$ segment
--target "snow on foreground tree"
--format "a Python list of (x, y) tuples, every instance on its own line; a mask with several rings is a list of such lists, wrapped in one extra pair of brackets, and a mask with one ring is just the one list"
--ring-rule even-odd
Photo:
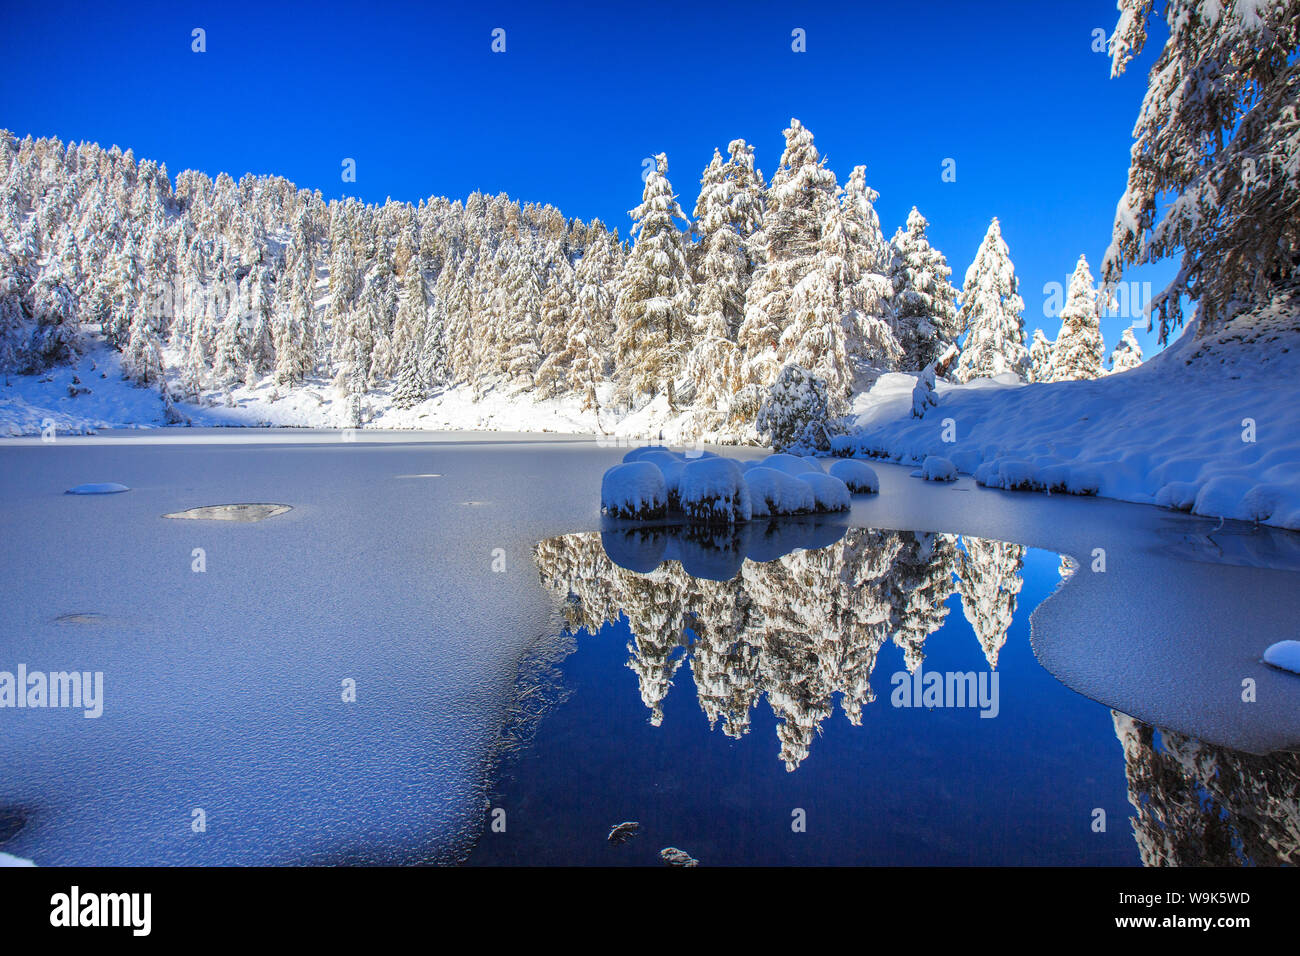
[(1123, 331), (1120, 343), (1112, 353), (1110, 359), (1111, 373), (1118, 373), (1132, 369), (1141, 365), (1143, 361), (1143, 354), (1132, 328), (1127, 328)]
[(1048, 339), (1041, 329), (1034, 329), (1032, 344), (1029, 351), (1030, 361), (1030, 382), (1051, 382), (1051, 374), (1052, 354), (1054, 343)]
[(835, 178), (813, 143), (813, 135), (795, 118), (785, 132), (785, 147), (779, 167), (766, 192), (761, 244), (762, 260), (748, 289), (744, 318), (738, 332), (738, 343), (744, 352), (745, 380), (766, 389), (776, 380), (785, 363), (792, 333), (786, 334), (792, 322), (791, 307), (796, 288), (819, 264), (823, 229), (836, 204), (838, 187)]
[(906, 229), (900, 228), (891, 241), (893, 255), (889, 275), (893, 290), (892, 324), (903, 351), (901, 369), (918, 370), (935, 361), (957, 339), (959, 331), (955, 302), (956, 294), (948, 279), (952, 273), (942, 253), (931, 245), (926, 235), (927, 221), (914, 206), (908, 216)]
[(1008, 372), (1027, 378), (1030, 371), (1029, 354), (1025, 346), (1025, 334), (1022, 316), (1024, 304), (1017, 291), (1017, 281), (1007, 245), (1002, 238), (999, 221), (994, 217), (971, 265), (966, 273), (958, 322), (965, 335), (954, 376), (958, 381), (966, 382), (979, 377), (989, 378)]
[(826, 425), (829, 417), (829, 403), (826, 384), (808, 371), (796, 365), (787, 365), (770, 388), (758, 414), (756, 426), (760, 434), (766, 436), (776, 452), (783, 452), (790, 448), (829, 449)]
[(696, 341), (686, 361), (686, 370), (694, 389), (694, 407), (700, 433), (716, 431), (729, 419), (731, 399), (741, 386), (742, 356), (735, 340), (744, 314), (746, 292), (750, 284), (755, 263), (750, 243), (761, 222), (762, 174), (754, 168), (753, 149), (739, 138), (728, 145), (729, 160), (724, 163), (718, 150), (703, 175), (692, 228), (699, 240), (693, 251), (696, 304)]
[(620, 367), (620, 390), (630, 400), (642, 393), (653, 395), (665, 392), (670, 410), (676, 407), (675, 384), (690, 337), (686, 314), (689, 297), (689, 279), (682, 234), (674, 220), (686, 220), (666, 176), (668, 159), (661, 153), (655, 157), (656, 168), (647, 171), (641, 204), (631, 211), (635, 243), (626, 263), (616, 308), (617, 325), (615, 348)]
[[(1198, 303), (1197, 336), (1212, 336), (1237, 314), (1265, 307), (1278, 289), (1295, 286), (1300, 279), (1300, 151), (1300, 75), (1295, 66), (1300, 46), (1300, 0), (1252, 0), (1234, 3), (1199, 0), (1166, 0), (1162, 11), (1170, 33), (1149, 75), (1148, 89), (1135, 127), (1127, 189), (1117, 205), (1112, 241), (1101, 269), (1105, 284), (1117, 283), (1126, 265), (1154, 262), (1181, 250), (1181, 267), (1172, 282), (1152, 300), (1152, 319), (1159, 318), (1159, 342), (1163, 345), (1183, 320), (1181, 296)], [(1120, 17), (1109, 44), (1112, 77), (1118, 77), (1145, 46), (1155, 6), (1152, 0), (1119, 0)]]
[(1085, 257), (1081, 255), (1071, 278), (1066, 302), (1061, 311), (1062, 325), (1052, 350), (1051, 381), (1073, 381), (1097, 378), (1104, 374), (1103, 362), (1104, 350), (1098, 305), (1098, 295)]

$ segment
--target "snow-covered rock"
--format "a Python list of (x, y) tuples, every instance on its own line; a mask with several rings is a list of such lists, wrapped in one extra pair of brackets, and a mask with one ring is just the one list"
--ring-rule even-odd
[(1267, 648), (1263, 657), (1265, 663), (1277, 668), (1300, 674), (1300, 641), (1292, 640), (1285, 640), (1276, 643)]
[(851, 494), (870, 494), (879, 492), (879, 480), (875, 471), (869, 466), (862, 462), (850, 459), (844, 459), (833, 462), (828, 470), (828, 474), (844, 482)]
[(849, 490), (845, 483), (840, 479), (821, 472), (809, 472), (796, 476), (798, 480), (806, 484), (813, 493), (815, 510), (820, 513), (846, 511), (851, 508), (851, 498)]
[(634, 461), (612, 467), (606, 471), (602, 479), (602, 513), (615, 517), (641, 520), (663, 518), (666, 513), (668, 500), (666, 483), (662, 472), (654, 463), (646, 461)]
[(815, 499), (811, 486), (795, 477), (777, 469), (761, 466), (745, 471), (745, 480), (748, 485), (753, 517), (783, 516), (808, 513), (814, 511)]
[(738, 463), (730, 458), (699, 458), (686, 464), (680, 477), (679, 492), (682, 510), (691, 522), (729, 524), (751, 520), (751, 501), (745, 477)]
[(956, 480), (958, 471), (951, 460), (940, 456), (932, 455), (926, 457), (919, 469), (911, 473), (913, 477), (919, 477), (929, 481), (948, 482)]

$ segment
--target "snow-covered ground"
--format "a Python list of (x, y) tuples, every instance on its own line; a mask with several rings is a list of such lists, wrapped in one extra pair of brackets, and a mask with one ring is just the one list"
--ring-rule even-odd
[[(541, 398), (517, 385), (498, 383), (477, 394), (471, 385), (443, 390), (408, 410), (392, 407), (388, 388), (374, 391), (365, 397), (369, 412), (366, 429), (443, 431), (454, 430), (606, 435), (616, 438), (681, 440), (685, 424), (684, 415), (671, 413), (663, 396), (621, 416), (613, 408), (612, 385), (605, 383), (598, 387), (599, 412), (583, 408), (580, 396)], [(158, 427), (168, 424), (159, 390), (136, 386), (123, 378), (120, 353), (98, 343), (73, 366), (56, 367), (38, 375), (10, 375), (0, 380), (0, 437), (36, 436), (51, 423), (57, 435), (89, 434), (101, 429)], [(329, 379), (316, 379), (292, 389), (277, 386), (269, 377), (251, 386), (241, 385), (224, 394), (205, 393), (205, 404), (178, 402), (175, 410), (194, 427), (241, 427), (347, 428), (347, 399)]]
[(1266, 316), (1279, 329), (1275, 338), (1255, 330), (1256, 340), (1244, 345), (1229, 333), (1212, 342), (1194, 340), (1191, 331), (1138, 369), (1089, 381), (1022, 385), (1013, 374), (963, 385), (938, 383), (938, 404), (919, 419), (911, 415), (914, 375), (887, 374), (855, 402), (857, 433), (844, 441), (855, 452), (913, 464), (938, 455), (990, 487), (1064, 490), (1171, 507), (1202, 515), (1242, 519), (1300, 531), (1300, 338), (1289, 328), (1297, 322), (1295, 314)]

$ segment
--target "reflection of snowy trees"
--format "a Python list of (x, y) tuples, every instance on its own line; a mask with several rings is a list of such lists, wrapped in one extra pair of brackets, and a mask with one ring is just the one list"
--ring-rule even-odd
[(994, 668), (1014, 615), (1018, 593), (1022, 584), (1021, 570), (1024, 563), (1025, 546), (983, 539), (965, 539), (964, 550), (959, 556), (958, 585), (964, 614), (978, 638), (989, 666)]
[[(746, 561), (730, 580), (716, 581), (691, 576), (677, 561), (666, 561), (642, 574), (611, 562), (598, 535), (572, 535), (541, 542), (535, 552), (544, 585), (571, 598), (564, 604), (566, 627), (594, 632), (625, 614), (633, 636), (628, 666), (637, 674), (642, 698), (656, 726), (662, 721), (662, 702), (684, 661), (690, 669), (699, 703), (710, 725), (737, 739), (748, 733), (752, 710), (763, 696), (779, 719), (780, 759), (793, 771), (807, 756), (813, 739), (832, 712), (837, 694), (842, 713), (853, 725), (861, 725), (863, 708), (875, 699), (870, 682), (880, 648), (891, 639), (901, 648), (909, 671), (922, 663), (926, 639), (943, 625), (962, 559), (955, 535), (850, 529), (841, 539), (825, 547), (797, 551), (766, 562)], [(1010, 622), (1024, 549), (1011, 561), (998, 543), (965, 539), (967, 553), (1002, 556), (972, 565), (971, 607), (988, 607), (975, 631), (994, 662)]]
[(1137, 812), (1132, 824), (1143, 863), (1149, 866), (1189, 866), (1283, 865), (1300, 863), (1300, 753), (1279, 753), (1263, 756), (1241, 753), (1154, 727), (1112, 710), (1116, 734), (1124, 748), (1129, 800)]

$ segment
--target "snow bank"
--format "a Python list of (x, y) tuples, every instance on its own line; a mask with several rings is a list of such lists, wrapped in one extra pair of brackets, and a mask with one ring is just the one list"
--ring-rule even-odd
[(34, 867), (35, 863), (33, 861), (2, 852), (0, 852), (0, 867), (6, 868), (11, 867)]
[(665, 517), (667, 507), (667, 489), (663, 474), (657, 466), (650, 462), (635, 461), (614, 466), (606, 471), (602, 479), (602, 513), (615, 517), (643, 520)]
[(869, 466), (862, 462), (848, 459), (834, 461), (828, 470), (829, 475), (843, 481), (848, 488), (851, 494), (873, 494), (879, 492), (879, 480), (875, 471)]
[(786, 516), (813, 512), (815, 505), (815, 498), (811, 487), (796, 477), (770, 467), (760, 466), (745, 471), (745, 480), (748, 485), (753, 517)]
[(1278, 668), (1300, 674), (1300, 641), (1292, 640), (1285, 640), (1276, 643), (1267, 648), (1263, 658), (1265, 663)]
[(934, 454), (926, 457), (920, 469), (911, 473), (913, 477), (919, 477), (929, 481), (949, 482), (956, 480), (957, 470), (953, 463), (946, 458)]
[[(1197, 339), (1189, 328), (1177, 342), (1138, 368), (1094, 380), (1025, 385), (989, 378), (962, 385), (937, 382), (937, 405), (914, 419), (911, 398), (916, 375), (883, 374), (870, 391), (855, 398), (853, 432), (832, 440), (832, 453), (840, 457), (874, 457), (915, 464), (938, 455), (990, 487), (1096, 495), (1300, 530), (1300, 304), (1275, 304), (1213, 340)], [(1242, 329), (1267, 330), (1247, 336)]]
[(797, 475), (797, 480), (803, 482), (811, 489), (814, 500), (814, 509), (820, 513), (847, 511), (851, 508), (851, 496), (845, 483), (838, 478), (820, 472)]
[(689, 521), (729, 524), (751, 520), (751, 500), (744, 474), (735, 460), (717, 457), (696, 459), (687, 463), (681, 474), (679, 488), (681, 507)]

